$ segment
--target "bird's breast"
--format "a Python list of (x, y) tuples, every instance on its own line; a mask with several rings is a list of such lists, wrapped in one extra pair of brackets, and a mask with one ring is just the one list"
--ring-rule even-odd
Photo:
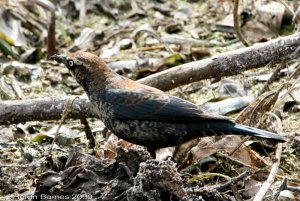
[(104, 122), (108, 119), (111, 119), (113, 115), (112, 109), (109, 103), (108, 102), (100, 101), (91, 101), (93, 106), (97, 113), (100, 119)]
[(121, 138), (133, 143), (145, 146), (165, 147), (177, 145), (178, 140), (179, 142), (180, 135), (186, 135), (185, 131), (186, 129), (185, 124), (175, 124), (163, 122), (149, 121), (133, 120), (129, 120), (111, 119), (110, 122), (111, 131), (116, 135)]

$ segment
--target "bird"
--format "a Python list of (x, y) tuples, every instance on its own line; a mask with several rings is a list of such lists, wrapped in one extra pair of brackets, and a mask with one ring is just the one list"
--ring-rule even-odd
[(91, 53), (79, 51), (65, 55), (60, 55), (56, 54), (49, 58), (63, 64), (67, 67), (78, 83), (82, 86), (100, 119), (110, 131), (120, 138), (134, 144), (145, 146), (150, 153), (150, 155), (155, 157), (156, 150), (167, 147), (176, 146), (195, 138), (218, 135), (247, 135), (262, 138), (281, 143), (286, 141), (283, 136), (264, 130), (235, 123), (232, 119), (222, 116), (211, 115), (201, 109), (195, 104), (191, 102), (175, 96), (169, 95), (159, 89), (145, 85), (120, 75), (114, 71), (99, 57)]

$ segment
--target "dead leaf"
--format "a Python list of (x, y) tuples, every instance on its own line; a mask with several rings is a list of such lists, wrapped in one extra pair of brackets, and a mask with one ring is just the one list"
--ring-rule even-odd
[[(192, 157), (193, 159), (193, 163), (195, 163), (206, 157), (207, 157), (221, 151), (224, 151), (229, 153), (235, 149), (241, 142), (241, 138), (239, 136), (231, 135), (227, 135), (220, 140), (215, 142), (212, 137), (208, 137), (202, 138), (201, 139), (197, 146), (193, 147), (191, 150)], [(251, 149), (244, 145), (243, 144), (240, 148), (235, 151), (231, 157), (232, 158), (250, 166), (251, 166), (255, 167), (257, 163), (256, 159), (251, 151)]]

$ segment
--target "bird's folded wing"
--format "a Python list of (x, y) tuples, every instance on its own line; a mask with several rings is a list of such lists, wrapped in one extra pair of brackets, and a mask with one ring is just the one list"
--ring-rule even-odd
[(224, 118), (212, 117), (208, 116), (194, 104), (185, 100), (176, 97), (163, 94), (152, 93), (146, 90), (128, 90), (113, 89), (105, 91), (101, 96), (103, 100), (109, 103), (113, 110), (113, 114), (115, 118), (130, 120), (128, 119), (141, 120), (166, 121), (188, 121), (204, 119), (226, 119)]

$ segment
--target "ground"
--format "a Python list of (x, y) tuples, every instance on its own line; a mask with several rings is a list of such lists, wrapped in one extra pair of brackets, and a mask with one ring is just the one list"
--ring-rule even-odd
[[(274, 181), (264, 199), (273, 200), (277, 195), (281, 199), (300, 200), (299, 188), (300, 182), (299, 167), (300, 140), (299, 101), (299, 79), (296, 74), (290, 79), (291, 74), (299, 69), (298, 61), (289, 61), (282, 69), (275, 80), (269, 85), (269, 89), (277, 91), (284, 82), (295, 85), (283, 89), (269, 111), (275, 114), (280, 120), (270, 117), (260, 125), (264, 129), (278, 131), (282, 125), (282, 135), (286, 136), (288, 142), (283, 144), (282, 153), (278, 159), (278, 145), (265, 141), (253, 139), (242, 142), (243, 136), (227, 136), (197, 139), (181, 147), (174, 159), (169, 149), (161, 150), (153, 160), (144, 148), (119, 140), (108, 132), (104, 132), (104, 124), (96, 118), (89, 118), (88, 122), (96, 142), (96, 146), (91, 148), (85, 132), (85, 127), (79, 120), (67, 119), (58, 131), (60, 135), (52, 145), (53, 139), (61, 120), (23, 122), (0, 126), (0, 200), (27, 200), (31, 198), (46, 200), (200, 200), (216, 200), (253, 199), (270, 173), (271, 166), (280, 158), (280, 164)], [(56, 5), (56, 49), (62, 54), (79, 50), (92, 52), (104, 58), (119, 73), (133, 79), (138, 79), (162, 70), (243, 47), (242, 43), (238, 42), (232, 26), (225, 31), (219, 25), (220, 21), (232, 15), (232, 1), (148, 1), (103, 1), (101, 5), (93, 1), (86, 1), (86, 12), (80, 13), (81, 5), (72, 1), (61, 2)], [(1, 34), (10, 29), (0, 26), (0, 89), (1, 101), (8, 101), (14, 99), (30, 99), (54, 96), (81, 95), (85, 93), (66, 68), (48, 60), (46, 54), (51, 50), (45, 41), (49, 39), (50, 7), (13, 1), (3, 3), (5, 9), (17, 15), (17, 19), (8, 14), (9, 20), (22, 21), (11, 33), (13, 43)], [(260, 92), (277, 66), (265, 66), (242, 74), (225, 78), (215, 82), (209, 79), (172, 89), (169, 93), (191, 101), (214, 112), (236, 118), (247, 105), (259, 102)], [(281, 30), (285, 27), (292, 27), (290, 20), (283, 21), (276, 33), (256, 20), (260, 12), (253, 12), (250, 21), (258, 30), (245, 25), (242, 29), (247, 32), (246, 37), (251, 43), (260, 42), (292, 33), (291, 29)], [(181, 43), (179, 39), (163, 44), (158, 39), (170, 40), (173, 36), (198, 40), (189, 43), (185, 41)], [(243, 11), (258, 9), (252, 1), (242, 5)], [(262, 109), (254, 121), (258, 122), (266, 111)], [(291, 87), (294, 91), (282, 99), (282, 95)], [(247, 124), (254, 114), (250, 114), (242, 124)], [(228, 111), (229, 106), (224, 104), (224, 100), (233, 101)], [(241, 98), (250, 97), (246, 103), (241, 104)], [(287, 192), (276, 195), (280, 187)], [(22, 36), (14, 37), (16, 30), (20, 31)], [(116, 61), (130, 61), (117, 66)], [(29, 15), (31, 8), (37, 15)], [(154, 61), (154, 65), (149, 64), (149, 60)], [(16, 8), (13, 3), (20, 4)], [(17, 41), (21, 41), (21, 45), (17, 45)], [(283, 185), (286, 177), (287, 185)], [(241, 147), (234, 151), (241, 143)]]

